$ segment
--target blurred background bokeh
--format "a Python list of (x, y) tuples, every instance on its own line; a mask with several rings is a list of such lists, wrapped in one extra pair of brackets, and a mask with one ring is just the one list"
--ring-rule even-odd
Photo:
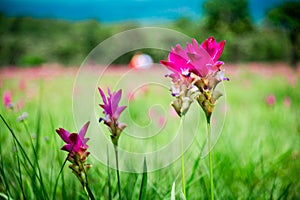
[[(186, 164), (187, 199), (210, 199), (209, 159), (202, 154), (206, 140), (205, 115), (195, 101), (186, 117), (184, 127), (170, 105), (173, 98), (168, 90), (171, 86), (170, 78), (165, 78), (166, 68), (160, 65), (151, 65), (167, 58), (170, 48), (180, 42), (169, 34), (132, 34), (122, 46), (123, 40), (117, 40), (116, 45), (104, 45), (92, 54), (91, 59), (85, 59), (94, 48), (103, 41), (120, 32), (140, 27), (160, 27), (172, 29), (197, 39), (200, 43), (210, 36), (214, 36), (218, 42), (227, 40), (221, 59), (225, 64), (226, 76), (231, 80), (224, 82), (224, 97), (219, 99), (211, 125), (222, 128), (218, 137), (218, 141), (213, 150), (214, 180), (216, 199), (300, 199), (300, 67), (296, 68), (300, 53), (299, 47), (300, 21), (300, 2), (283, 0), (102, 0), (0, 0), (0, 96), (4, 99), (0, 106), (0, 199), (85, 199), (85, 194), (80, 183), (65, 164), (67, 153), (59, 150), (64, 144), (54, 130), (60, 127), (75, 132), (84, 125), (77, 122), (78, 118), (96, 124), (103, 113), (99, 106), (102, 102), (97, 86), (105, 90), (109, 87), (113, 90), (122, 89), (123, 93), (120, 105), (126, 105), (127, 109), (120, 120), (128, 125), (121, 137), (119, 147), (129, 152), (150, 154), (155, 152), (160, 154), (154, 164), (172, 162), (169, 166), (147, 174), (147, 199), (171, 199), (172, 183), (176, 184), (176, 196), (179, 196), (181, 181), (181, 159), (173, 160), (179, 147), (174, 138), (182, 132), (188, 149), (184, 152)], [(91, 155), (86, 162), (93, 165), (89, 172), (89, 184), (97, 199), (109, 199), (110, 193), (117, 198), (117, 179), (106, 165)], [(123, 199), (138, 199), (143, 174), (120, 172)], [(118, 48), (144, 40), (164, 43), (165, 51), (158, 49), (138, 49), (134, 52), (130, 51), (119, 57), (111, 52)], [(106, 144), (90, 127), (86, 136), (91, 138), (87, 145), (98, 150), (98, 155), (106, 155)], [(115, 59), (108, 70), (99, 61)], [(120, 158), (130, 166), (144, 162), (126, 160), (120, 153)], [(160, 150), (170, 145), (175, 148), (164, 154)], [(109, 140), (110, 132), (103, 125), (103, 132)], [(144, 63), (141, 70), (131, 70), (140, 63)], [(114, 162), (114, 157), (106, 161)]]
[[(174, 29), (202, 41), (212, 34), (218, 41), (226, 39), (227, 43), (222, 60), (228, 63), (245, 62), (285, 62), (296, 67), (299, 56), (300, 1), (270, 0), (263, 1), (257, 0), (195, 0), (185, 1), (177, 0), (173, 1), (169, 0), (130, 0), (126, 1), (118, 0), (93, 0), (89, 1), (79, 0), (70, 1), (46, 0), (2, 0), (0, 7), (0, 66), (17, 66), (21, 67), (32, 66), (38, 66), (45, 63), (58, 63), (64, 66), (79, 66), (91, 50), (103, 40), (117, 33), (134, 28), (148, 26), (156, 26)], [(156, 63), (167, 56), (167, 52), (156, 51), (151, 49), (147, 49), (142, 52), (149, 54)], [(116, 60), (113, 64), (128, 64), (135, 52), (130, 52)]]

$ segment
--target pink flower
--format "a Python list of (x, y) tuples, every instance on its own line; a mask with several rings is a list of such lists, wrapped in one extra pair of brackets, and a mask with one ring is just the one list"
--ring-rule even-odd
[(58, 134), (66, 144), (61, 148), (63, 150), (69, 152), (68, 160), (72, 163), (78, 159), (83, 162), (87, 159), (87, 156), (91, 153), (87, 152), (88, 147), (86, 144), (89, 139), (90, 138), (84, 138), (85, 136), (90, 122), (87, 122), (81, 129), (78, 134), (76, 133), (71, 133), (68, 131), (62, 128), (57, 129), (56, 131)]
[(104, 121), (104, 124), (108, 126), (111, 133), (111, 137), (114, 144), (117, 145), (118, 139), (121, 133), (126, 126), (125, 124), (118, 121), (121, 113), (125, 110), (126, 106), (120, 106), (118, 105), (120, 101), (122, 94), (122, 90), (120, 90), (116, 92), (111, 93), (110, 89), (108, 87), (108, 96), (106, 97), (102, 89), (99, 87), (98, 89), (103, 101), (103, 104), (100, 104), (100, 107), (103, 108), (103, 113), (105, 114), (104, 118), (100, 117), (99, 122)]
[(157, 115), (157, 113), (155, 109), (151, 108), (148, 110), (148, 115), (150, 119), (154, 119)]
[(158, 119), (158, 124), (160, 127), (164, 127), (166, 123), (167, 120), (166, 117), (162, 116), (161, 115)]
[(100, 107), (102, 107), (104, 111), (102, 112), (105, 114), (105, 118), (100, 118), (100, 122), (102, 119), (105, 123), (109, 123), (112, 121), (117, 121), (120, 115), (124, 110), (127, 107), (125, 106), (121, 106), (119, 107), (118, 105), (120, 101), (122, 93), (122, 90), (120, 90), (116, 92), (111, 93), (109, 87), (108, 90), (108, 97), (106, 97), (104, 93), (101, 89), (100, 86), (98, 89), (103, 101), (103, 104), (100, 104)]
[(19, 84), (19, 88), (21, 91), (25, 91), (26, 89), (26, 82), (23, 78), (22, 80), (20, 80)]
[(168, 68), (172, 72), (168, 75), (172, 80), (172, 88), (171, 86), (172, 96), (177, 97), (171, 104), (179, 116), (183, 115), (187, 112), (195, 97), (208, 116), (210, 117), (216, 101), (221, 95), (220, 93), (214, 91), (218, 83), (225, 80), (230, 80), (225, 77), (224, 70), (221, 70), (221, 66), (225, 63), (218, 61), (223, 51), (225, 43), (224, 40), (219, 43), (212, 37), (207, 38), (200, 46), (195, 39), (192, 39), (192, 43), (187, 43), (185, 50), (178, 44), (172, 49), (168, 56), (168, 60), (163, 60), (159, 62)]
[(269, 94), (271, 95), (266, 96), (266, 101), (267, 105), (272, 106), (274, 105), (276, 101), (276, 97), (272, 94)]
[(291, 105), (291, 101), (290, 97), (286, 97), (284, 98), (284, 102), (283, 102), (285, 107), (289, 108)]
[(87, 151), (88, 147), (87, 142), (90, 138), (84, 138), (85, 136), (90, 122), (87, 122), (81, 129), (78, 134), (76, 133), (71, 133), (68, 131), (62, 128), (57, 129), (56, 131), (58, 134), (66, 144), (61, 148), (63, 150), (69, 152), (67, 159), (72, 163), (69, 167), (79, 180), (81, 182), (82, 186), (86, 186), (87, 182), (86, 181), (86, 173), (88, 169), (92, 167), (90, 164), (85, 164), (85, 163), (90, 152)]
[(5, 107), (8, 108), (13, 108), (12, 97), (12, 95), (10, 91), (5, 91), (3, 95), (3, 102)]
[(192, 39), (192, 43), (187, 43), (185, 50), (178, 44), (173, 48), (172, 48), (167, 61), (160, 61), (160, 63), (167, 67), (167, 68), (173, 72), (172, 77), (178, 77), (179, 75), (188, 76), (192, 73), (200, 77), (205, 77), (209, 74), (217, 72), (224, 63), (218, 60), (223, 52), (225, 41), (217, 43), (213, 37), (211, 37), (206, 40), (200, 45), (198, 43), (195, 39)]

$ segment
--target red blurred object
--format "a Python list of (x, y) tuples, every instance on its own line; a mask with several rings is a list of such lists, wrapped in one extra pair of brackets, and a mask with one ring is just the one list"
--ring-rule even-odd
[(151, 56), (147, 55), (148, 54), (136, 53), (132, 58), (129, 64), (130, 67), (137, 69), (146, 69), (151, 68), (153, 64), (153, 60), (152, 60)]
[(269, 106), (273, 106), (274, 105), (276, 101), (276, 97), (272, 94), (271, 94), (267, 96), (266, 97), (266, 102)]
[(284, 102), (283, 102), (285, 107), (289, 108), (291, 105), (291, 101), (290, 97), (285, 97)]

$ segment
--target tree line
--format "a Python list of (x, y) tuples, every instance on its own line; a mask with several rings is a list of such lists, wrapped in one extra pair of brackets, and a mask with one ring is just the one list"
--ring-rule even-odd
[[(292, 66), (296, 66), (300, 53), (299, 49), (300, 17), (300, 2), (285, 2), (267, 11), (264, 19), (258, 24), (253, 22), (249, 12), (247, 0), (206, 0), (203, 5), (203, 18), (195, 20), (183, 16), (171, 23), (163, 25), (165, 27), (177, 30), (201, 41), (213, 34), (217, 40), (226, 39), (227, 43), (222, 59), (226, 62), (250, 62), (254, 61), (273, 62), (280, 61), (289, 62)], [(104, 24), (96, 20), (90, 20), (77, 22), (49, 19), (36, 19), (28, 17), (8, 17), (0, 13), (0, 66), (14, 65), (19, 66), (33, 66), (51, 62), (55, 62), (67, 65), (80, 65), (89, 52), (102, 41), (116, 33), (134, 28), (140, 27), (140, 24), (133, 22), (118, 24)], [(145, 48), (142, 52), (150, 54), (156, 62), (167, 56), (167, 52)], [(135, 52), (130, 52), (115, 60), (115, 64), (127, 64)]]

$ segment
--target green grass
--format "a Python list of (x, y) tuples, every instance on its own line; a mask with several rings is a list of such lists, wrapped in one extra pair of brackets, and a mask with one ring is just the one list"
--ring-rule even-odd
[[(298, 79), (295, 85), (290, 85), (283, 76), (276, 75), (268, 77), (251, 73), (247, 70), (241, 69), (238, 76), (229, 76), (232, 80), (225, 82), (227, 103), (229, 107), (222, 133), (213, 151), (213, 160), (215, 199), (300, 199), (300, 184), (299, 180), (300, 162), (300, 84)], [(55, 191), (55, 183), (66, 157), (67, 153), (60, 150), (64, 143), (55, 132), (56, 128), (62, 127), (71, 131), (76, 131), (72, 111), (72, 88), (75, 78), (64, 75), (47, 80), (27, 80), (27, 91), (19, 91), (18, 86), (18, 79), (3, 79), (0, 91), (1, 95), (6, 89), (13, 90), (13, 101), (24, 97), (25, 105), (21, 112), (26, 111), (29, 115), (27, 120), (28, 134), (23, 123), (18, 123), (15, 118), (21, 114), (0, 106), (0, 111), (20, 143), (26, 154), (24, 154), (4, 122), (0, 119), (0, 199), (44, 199), (87, 199), (86, 195), (79, 182), (68, 167), (68, 161), (59, 177)], [(169, 116), (169, 104), (172, 98), (167, 90), (150, 86), (146, 92), (138, 94), (135, 101), (129, 103), (130, 114), (126, 114), (120, 119), (128, 124), (128, 131), (140, 130), (138, 127), (145, 126), (144, 131), (138, 136), (149, 136), (154, 129), (157, 133), (147, 146), (133, 140), (129, 136), (124, 134), (120, 139), (120, 146), (129, 151), (137, 151), (146, 152), (167, 145), (176, 133), (180, 119), (169, 117), (166, 126), (159, 132), (158, 116), (164, 115)], [(187, 124), (185, 128), (186, 140), (193, 138), (193, 143), (185, 153), (185, 172), (187, 199), (208, 199), (210, 195), (208, 157), (200, 160), (200, 156), (206, 136), (205, 127), (205, 122), (203, 114), (195, 104), (186, 120)], [(122, 195), (122, 199), (137, 199), (142, 196), (146, 199), (171, 199), (172, 182), (176, 183), (175, 193), (178, 200), (181, 192), (181, 162), (180, 158), (169, 166), (145, 175), (125, 172), (120, 172)], [(97, 199), (108, 199), (110, 190), (113, 199), (118, 199), (117, 177), (114, 169), (110, 169), (110, 183), (108, 183), (108, 168), (90, 155), (87, 162), (93, 165), (88, 174), (90, 188)], [(119, 75), (108, 75), (101, 81), (101, 86), (112, 85), (119, 79)], [(268, 106), (265, 102), (265, 97), (269, 94), (275, 94), (277, 103), (273, 106)], [(152, 120), (147, 116), (150, 109), (154, 101), (163, 107), (152, 107), (158, 114)], [(194, 138), (189, 136), (191, 127), (199, 122), (199, 130)], [(283, 101), (286, 96), (291, 98), (291, 107), (285, 107)], [(100, 96), (96, 95), (95, 109), (101, 101)], [(127, 104), (126, 94), (123, 94), (123, 104)], [(168, 155), (162, 155), (159, 159), (168, 157)], [(146, 188), (141, 195), (140, 188)], [(114, 162), (113, 156), (108, 162)], [(130, 82), (123, 88), (130, 87)], [(100, 108), (98, 114), (99, 118), (101, 114)], [(139, 73), (137, 79), (142, 77)], [(134, 126), (138, 128), (129, 128)]]

